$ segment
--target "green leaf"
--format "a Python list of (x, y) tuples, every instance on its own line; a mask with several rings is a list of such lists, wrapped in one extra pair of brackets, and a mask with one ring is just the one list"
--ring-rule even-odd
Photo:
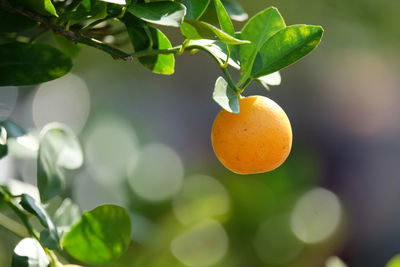
[(295, 62), (309, 53), (319, 44), (323, 34), (323, 30), (321, 26), (299, 25), (293, 25), (281, 30), (271, 37), (261, 48), (252, 70), (252, 76), (256, 78), (272, 73), (288, 66)]
[(285, 23), (279, 12), (276, 8), (272, 7), (260, 12), (250, 19), (243, 28), (240, 37), (247, 40), (252, 42), (249, 44), (241, 45), (239, 48), (239, 53), (241, 64), (241, 76), (240, 81), (244, 82), (250, 77), (253, 65), (256, 58), (257, 54), (261, 48), (270, 37), (280, 30), (286, 27)]
[(36, 22), (28, 18), (18, 14), (12, 14), (0, 9), (0, 18), (1, 16), (0, 31), (1, 33), (5, 33), (18, 32), (27, 29), (32, 28), (38, 25), (38, 22)]
[(187, 10), (186, 16), (187, 18), (192, 20), (196, 20), (200, 18), (207, 8), (210, 2), (210, 0), (182, 0), (182, 4), (184, 4)]
[[(151, 49), (167, 49), (172, 47), (172, 46), (167, 37), (159, 30), (149, 26), (140, 27), (136, 27), (135, 24), (126, 23), (127, 30), (132, 44), (135, 52)], [(154, 56), (146, 56), (138, 58), (139, 62), (147, 68), (156, 73), (162, 74), (169, 75), (174, 73), (175, 59), (173, 54), (159, 54)]]
[(0, 126), (2, 126), (6, 129), (8, 138), (14, 138), (22, 136), (27, 134), (27, 132), (20, 126), (9, 120), (5, 121), (0, 122)]
[(162, 1), (158, 2), (154, 2), (137, 4), (132, 5), (128, 7), (128, 11), (134, 15), (145, 21), (150, 22), (156, 24), (168, 26), (179, 27), (183, 20), (186, 13), (186, 7), (182, 4), (176, 2), (168, 1)]
[(213, 94), (213, 98), (215, 102), (219, 104), (221, 107), (229, 112), (237, 114), (240, 111), (239, 106), (239, 97), (234, 90), (234, 89), (231, 88), (227, 82), (223, 77), (219, 77), (216, 82)]
[(48, 267), (49, 261), (44, 250), (36, 239), (32, 238), (25, 238), (19, 242), (15, 248), (13, 254), (11, 267)]
[(58, 247), (60, 240), (57, 230), (56, 226), (47, 212), (42, 206), (42, 205), (33, 198), (27, 194), (23, 194), (21, 198), (20, 204), (24, 209), (37, 217), (39, 221), (46, 229), (40, 233), (40, 239), (43, 244), (47, 247), (51, 249), (55, 249)]
[(71, 229), (65, 236), (62, 243), (67, 252), (72, 256), (77, 259), (84, 262), (96, 264), (101, 264), (120, 257), (128, 247), (130, 243), (131, 227), (131, 223), (128, 212), (121, 207), (113, 205), (102, 205), (89, 212), (85, 212), (82, 217)]
[(124, 0), (99, 0), (101, 1), (115, 4), (122, 5), (126, 5), (126, 1)]
[(400, 254), (398, 254), (394, 256), (385, 266), (386, 267), (400, 267)]
[(76, 10), (69, 14), (69, 25), (74, 25), (74, 24), (82, 22), (89, 19), (93, 20), (102, 19), (106, 17), (107, 15), (107, 3), (105, 2), (94, 0), (83, 0)]
[(235, 0), (221, 0), (221, 1), (228, 13), (231, 18), (232, 19), (236, 21), (240, 21), (240, 22), (244, 21), (248, 19), (248, 15), (244, 10), (240, 3)]
[[(204, 39), (200, 39), (202, 40), (191, 40), (188, 45), (187, 48), (199, 49), (204, 50), (208, 53), (215, 57), (220, 59), (222, 62), (226, 61), (227, 57), (227, 45), (219, 41)], [(238, 59), (232, 58), (233, 54), (231, 53), (228, 64), (233, 67), (237, 69), (239, 69), (240, 68)]]
[(23, 5), (28, 7), (33, 10), (42, 15), (49, 15), (58, 17), (56, 10), (51, 0), (19, 0), (17, 1), (23, 3)]
[(74, 203), (71, 199), (67, 198), (66, 197), (58, 209), (56, 211), (54, 215), (55, 221), (54, 221), (57, 227), (60, 236), (64, 236), (76, 222), (78, 222), (81, 217), (81, 211), (78, 205)]
[(214, 2), (217, 14), (218, 19), (222, 30), (232, 36), (236, 35), (235, 34), (235, 32), (234, 27), (230, 18), (228, 14), (220, 0), (214, 0)]
[(238, 39), (226, 33), (212, 25), (205, 22), (192, 20), (186, 20), (181, 26), (181, 31), (184, 36), (188, 39), (194, 40), (205, 39), (215, 40), (219, 40), (227, 44), (246, 44), (250, 41), (242, 40)]
[(6, 129), (2, 126), (0, 126), (0, 159), (7, 155), (8, 151), (7, 142), (7, 133)]
[(279, 72), (278, 71), (258, 78), (257, 77), (257, 81), (261, 83), (267, 90), (269, 90), (269, 86), (275, 86), (280, 85), (281, 81), (281, 76)]
[(48, 45), (36, 43), (32, 44), (14, 42), (12, 43), (0, 44), (0, 86), (17, 85), (15, 86), (37, 84), (58, 78), (69, 72), (72, 67), (71, 59), (58, 50)]
[(67, 55), (70, 57), (74, 58), (78, 56), (81, 50), (82, 46), (79, 44), (74, 43), (70, 41), (65, 37), (61, 35), (53, 34), (55, 35), (53, 35), (56, 42), (61, 51), (62, 51)]
[(41, 133), (41, 137), (39, 146), (39, 150), (37, 164), (37, 182), (42, 202), (46, 202), (58, 194), (64, 187), (64, 176), (62, 167), (69, 169), (78, 169), (83, 163), (83, 156), (81, 148), (76, 136), (71, 130), (64, 125), (57, 123), (52, 123), (45, 126)]

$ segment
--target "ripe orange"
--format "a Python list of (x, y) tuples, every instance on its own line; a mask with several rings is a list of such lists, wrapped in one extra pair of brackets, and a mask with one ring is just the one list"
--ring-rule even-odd
[(235, 114), (222, 110), (216, 117), (212, 127), (211, 140), (214, 151), (218, 159), (225, 167), (234, 172), (240, 174), (253, 174), (267, 172), (279, 167), (286, 159), (290, 153), (292, 142), (292, 132), (289, 120), (283, 109), (272, 100), (263, 96), (251, 96), (239, 98), (240, 114)]

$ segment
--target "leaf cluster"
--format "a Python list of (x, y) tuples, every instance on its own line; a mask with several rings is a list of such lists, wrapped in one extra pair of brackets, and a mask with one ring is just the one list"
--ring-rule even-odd
[[(0, 11), (3, 17), (0, 29), (0, 35), (5, 41), (0, 46), (0, 85), (27, 85), (40, 83), (61, 77), (70, 71), (72, 66), (71, 56), (75, 56), (79, 51), (80, 45), (88, 45), (104, 51), (116, 59), (130, 61), (137, 57), (139, 63), (153, 72), (166, 75), (174, 74), (175, 56), (187, 51), (192, 53), (201, 50), (213, 57), (219, 65), (225, 77), (218, 78), (213, 96), (215, 101), (230, 112), (239, 112), (238, 101), (239, 94), (255, 79), (265, 86), (279, 84), (280, 78), (278, 71), (292, 64), (312, 51), (320, 42), (323, 32), (321, 26), (299, 25), (287, 26), (278, 10), (273, 7), (267, 8), (249, 19), (243, 28), (238, 31), (234, 26), (233, 20), (245, 21), (248, 16), (236, 0), (182, 0), (154, 1), (132, 0), (75, 0), (67, 1), (51, 0), (21, 1), (0, 0)], [(170, 40), (162, 31), (162, 27), (178, 28), (185, 39), (182, 44), (173, 47)], [(53, 32), (59, 48), (46, 44), (38, 43), (37, 38), (48, 31)], [(123, 44), (117, 42), (120, 35), (128, 35), (132, 47), (131, 51), (122, 50)], [(239, 70), (239, 79), (235, 83), (226, 67), (230, 66)]]

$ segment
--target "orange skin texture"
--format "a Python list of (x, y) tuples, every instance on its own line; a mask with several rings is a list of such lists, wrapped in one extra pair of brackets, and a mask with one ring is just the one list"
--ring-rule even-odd
[(289, 119), (283, 109), (277, 104), (269, 98), (262, 96), (252, 96), (239, 98), (240, 114), (234, 114), (224, 110), (220, 111), (215, 120), (212, 127), (211, 140), (214, 151), (220, 162), (228, 169), (238, 174), (252, 174), (268, 172), (277, 168), (286, 160), (290, 152), (292, 144), (292, 131)]

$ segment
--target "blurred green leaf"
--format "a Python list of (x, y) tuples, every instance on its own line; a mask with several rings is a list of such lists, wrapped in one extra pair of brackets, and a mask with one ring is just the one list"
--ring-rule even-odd
[(36, 216), (40, 222), (46, 229), (41, 232), (40, 237), (41, 242), (47, 247), (51, 249), (55, 249), (58, 247), (60, 240), (57, 230), (56, 226), (47, 212), (42, 206), (42, 205), (33, 198), (27, 194), (23, 194), (21, 198), (21, 202), (20, 203), (23, 208), (30, 213)]
[(74, 43), (70, 41), (65, 37), (61, 35), (53, 34), (55, 35), (53, 35), (56, 42), (61, 51), (62, 51), (68, 56), (73, 58), (78, 56), (81, 50), (82, 45)]
[(81, 211), (78, 205), (68, 198), (66, 198), (62, 203), (58, 209), (56, 211), (54, 215), (55, 221), (54, 221), (57, 227), (60, 236), (62, 236), (69, 231), (72, 226), (81, 218)]
[(323, 30), (321, 26), (301, 25), (292, 25), (281, 30), (271, 37), (261, 48), (257, 56), (252, 69), (252, 76), (256, 78), (275, 72), (292, 64), (312, 51), (319, 43), (323, 34)]
[(29, 85), (36, 84), (52, 80), (60, 77), (69, 72), (72, 67), (71, 59), (55, 48), (48, 45), (35, 43), (33, 44), (14, 42), (12, 43), (0, 44), (0, 86), (15, 85)]
[(214, 101), (220, 105), (221, 107), (229, 112), (234, 113), (239, 113), (239, 97), (236, 93), (234, 89), (230, 87), (223, 77), (219, 77), (216, 82), (214, 89), (213, 96)]
[(392, 259), (391, 257), (390, 261), (384, 266), (387, 267), (400, 267), (400, 254), (395, 255)]
[(14, 138), (22, 136), (26, 134), (27, 132), (20, 126), (9, 120), (4, 121), (0, 122), (0, 126), (2, 126), (6, 129), (8, 138)]
[(102, 205), (89, 212), (85, 212), (82, 217), (71, 229), (65, 236), (62, 243), (67, 252), (72, 256), (77, 259), (84, 262), (96, 264), (101, 264), (120, 257), (128, 247), (130, 243), (131, 227), (131, 223), (128, 212), (121, 207), (113, 205)]
[(38, 22), (36, 22), (28, 18), (21, 15), (16, 14), (12, 14), (0, 9), (0, 15), (1, 19), (0, 28), (0, 32), (4, 33), (17, 32), (27, 29), (32, 28), (38, 25)]
[(44, 250), (36, 239), (32, 238), (25, 238), (19, 242), (15, 248), (13, 254), (11, 267), (48, 267), (49, 261)]
[(248, 15), (244, 10), (240, 3), (235, 0), (221, 0), (221, 1), (228, 13), (232, 20), (239, 21), (241, 22), (247, 20), (248, 16)]
[(7, 133), (6, 129), (2, 126), (0, 126), (0, 159), (7, 155), (8, 151), (7, 142)]
[(46, 202), (58, 194), (64, 187), (64, 175), (61, 167), (69, 169), (78, 169), (83, 163), (83, 156), (81, 148), (76, 136), (71, 130), (64, 125), (57, 123), (52, 123), (45, 126), (41, 133), (41, 136), (37, 164), (37, 182), (40, 194), (41, 200)]
[(22, 5), (31, 9), (42, 15), (49, 15), (58, 17), (56, 10), (51, 0), (19, 0), (15, 2), (18, 2), (22, 4)]
[(216, 9), (218, 19), (222, 30), (232, 36), (235, 36), (235, 32), (234, 27), (230, 18), (228, 14), (220, 0), (214, 0), (214, 2)]
[[(172, 47), (172, 46), (167, 37), (159, 30), (149, 26), (140, 27), (136, 27), (135, 24), (126, 23), (127, 30), (132, 44), (134, 48), (135, 52), (140, 51), (151, 49), (167, 49)], [(173, 54), (159, 54), (154, 56), (144, 56), (138, 58), (139, 62), (152, 71), (156, 73), (162, 74), (169, 75), (174, 73), (175, 59)]]
[(128, 11), (134, 15), (145, 21), (160, 25), (178, 27), (180, 26), (183, 20), (186, 13), (186, 8), (184, 5), (177, 2), (167, 1), (161, 1), (159, 2), (155, 2), (136, 4), (132, 5), (128, 7)]
[(210, 0), (182, 0), (182, 4), (184, 4), (187, 10), (186, 16), (187, 18), (192, 20), (196, 20), (200, 18), (207, 8), (210, 2)]
[(244, 44), (249, 43), (249, 41), (243, 40), (238, 39), (226, 33), (212, 25), (205, 22), (192, 20), (186, 20), (181, 26), (181, 31), (184, 36), (188, 39), (194, 40), (205, 39), (215, 40), (219, 40), (227, 44)]
[(252, 68), (257, 55), (261, 48), (270, 37), (277, 32), (282, 29), (286, 27), (285, 23), (282, 17), (279, 12), (276, 8), (271, 7), (260, 12), (250, 19), (243, 28), (239, 38), (244, 39), (251, 41), (251, 43), (242, 45), (239, 48), (239, 53), (241, 65), (241, 82), (244, 82), (250, 77)]

